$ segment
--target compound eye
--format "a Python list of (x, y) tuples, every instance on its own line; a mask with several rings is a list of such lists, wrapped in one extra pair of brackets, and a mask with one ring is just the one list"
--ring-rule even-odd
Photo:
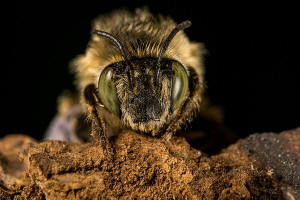
[(113, 76), (113, 69), (109, 67), (106, 67), (102, 72), (99, 79), (98, 86), (98, 95), (102, 103), (105, 107), (107, 109), (111, 112), (119, 116), (120, 112), (119, 101), (117, 94), (117, 91), (114, 83)]
[(173, 74), (172, 83), (173, 88), (172, 89), (172, 106), (173, 110), (174, 110), (178, 109), (185, 100), (187, 97), (189, 89), (188, 84), (188, 76), (186, 71), (183, 66), (179, 63), (177, 62), (173, 62), (172, 65)]

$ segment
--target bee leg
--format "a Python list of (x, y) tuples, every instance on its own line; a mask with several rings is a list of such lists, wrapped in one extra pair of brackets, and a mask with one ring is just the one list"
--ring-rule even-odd
[(84, 90), (84, 97), (86, 102), (89, 106), (89, 113), (92, 119), (92, 130), (91, 134), (95, 139), (96, 141), (100, 141), (100, 143), (102, 147), (104, 152), (108, 158), (112, 158), (114, 153), (114, 151), (112, 145), (109, 140), (108, 135), (107, 137), (105, 122), (102, 115), (101, 114), (101, 109), (103, 109), (96, 94), (96, 89), (94, 85), (90, 83)]
[(171, 143), (170, 142), (173, 136), (178, 129), (180, 129), (180, 125), (179, 127), (178, 122), (175, 121), (179, 119), (176, 116), (175, 119), (171, 123), (166, 130), (166, 132), (162, 135), (162, 139), (167, 143)]
[(173, 133), (171, 132), (167, 132), (163, 134), (162, 139), (167, 142), (169, 142), (171, 139), (173, 135)]
[(184, 105), (185, 104), (182, 104), (174, 119), (172, 120), (166, 129), (166, 131), (162, 136), (162, 137), (166, 142), (170, 142), (171, 139), (175, 132), (181, 129), (181, 126), (180, 126), (182, 122), (182, 112)]

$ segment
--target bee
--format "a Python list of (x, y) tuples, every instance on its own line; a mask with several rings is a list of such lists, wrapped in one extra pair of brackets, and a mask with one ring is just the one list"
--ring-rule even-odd
[[(163, 137), (168, 139), (185, 124), (191, 122), (199, 111), (202, 99), (204, 78), (203, 55), (205, 51), (203, 44), (190, 41), (183, 31), (191, 25), (190, 20), (178, 24), (168, 17), (152, 15), (147, 9), (136, 9), (134, 13), (124, 10), (119, 10), (107, 15), (101, 16), (94, 21), (92, 31), (92, 36), (85, 53), (74, 59), (71, 68), (75, 74), (77, 87), (80, 92), (80, 109), (68, 115), (74, 116), (86, 112), (91, 120), (90, 127), (92, 135), (100, 137), (101, 142), (104, 146), (108, 144), (108, 138), (126, 129), (156, 137)], [(52, 129), (48, 134), (48, 138), (58, 137)]]

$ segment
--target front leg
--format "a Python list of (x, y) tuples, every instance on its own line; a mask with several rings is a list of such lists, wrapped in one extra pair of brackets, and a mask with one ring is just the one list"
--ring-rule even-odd
[(104, 107), (100, 102), (96, 93), (96, 89), (94, 85), (90, 83), (84, 90), (84, 98), (89, 107), (89, 115), (92, 120), (92, 127), (91, 134), (93, 137), (95, 141), (99, 141), (103, 149), (103, 152), (110, 158), (112, 158), (114, 150), (113, 151), (112, 145), (109, 140), (107, 133), (107, 131), (104, 119), (103, 120), (102, 110)]

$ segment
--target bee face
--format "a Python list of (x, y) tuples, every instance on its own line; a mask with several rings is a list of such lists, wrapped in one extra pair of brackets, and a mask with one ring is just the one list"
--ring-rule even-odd
[(188, 79), (188, 75), (184, 67), (177, 61), (166, 59), (162, 59), (157, 67), (158, 63), (157, 58), (146, 57), (148, 58), (135, 58), (128, 61), (124, 61), (112, 64), (106, 67), (101, 74), (98, 83), (98, 95), (101, 102), (105, 108), (117, 115), (126, 126), (138, 131), (157, 135), (161, 132), (176, 114), (176, 110), (180, 108), (187, 98), (189, 93)]
[[(178, 24), (171, 19), (153, 15), (146, 10), (137, 9), (134, 14), (127, 11), (116, 11), (111, 14), (97, 18), (94, 22), (91, 40), (85, 54), (78, 56), (74, 61), (72, 67), (76, 76), (76, 81), (79, 91), (82, 91), (83, 102), (87, 103), (88, 116), (95, 121), (95, 128), (101, 124), (101, 128), (106, 130), (108, 136), (118, 134), (124, 127), (155, 136), (169, 132), (175, 132), (180, 129), (181, 125), (192, 120), (199, 110), (203, 88), (203, 75), (202, 56), (205, 51), (199, 43), (191, 42), (182, 31), (192, 24), (188, 21)], [(95, 133), (99, 129), (93, 129)]]

